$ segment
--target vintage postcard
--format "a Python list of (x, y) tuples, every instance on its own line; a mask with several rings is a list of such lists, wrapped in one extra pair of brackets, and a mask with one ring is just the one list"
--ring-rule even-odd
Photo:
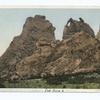
[[(30, 7), (22, 8), (0, 8), (0, 65), (0, 90), (7, 89), (14, 91), (16, 91), (19, 89), (29, 89), (30, 91), (43, 92), (69, 92), (67, 91), (74, 92), (75, 90), (78, 92), (82, 90), (86, 92), (88, 90), (93, 91), (91, 92), (99, 91), (100, 87), (100, 8), (93, 7), (89, 8), (82, 8), (80, 7), (76, 8), (56, 7), (58, 8), (52, 7), (48, 8), (44, 7)], [(89, 90), (93, 88), (95, 90)], [(22, 90), (25, 91), (27, 90)]]

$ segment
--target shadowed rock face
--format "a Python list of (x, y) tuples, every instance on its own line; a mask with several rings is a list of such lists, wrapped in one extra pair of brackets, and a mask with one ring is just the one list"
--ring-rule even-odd
[(81, 21), (74, 20), (71, 18), (70, 18), (64, 28), (63, 35), (63, 39), (65, 39), (69, 38), (77, 32), (81, 32), (82, 31), (87, 33), (94, 37), (94, 35), (95, 37), (94, 32), (90, 26), (86, 23), (84, 21), (81, 17), (80, 20)]
[(21, 35), (14, 38), (7, 50), (2, 56), (0, 59), (0, 74), (1, 78), (5, 78), (13, 80), (16, 79), (25, 79), (37, 77), (51, 76), (74, 75), (72, 74), (82, 73), (95, 72), (100, 70), (100, 41), (99, 41), (95, 38), (93, 30), (91, 29), (89, 25), (85, 23), (81, 18), (80, 21), (78, 21), (74, 20), (74, 24), (72, 19), (69, 21), (65, 27), (64, 32), (63, 39), (62, 41), (56, 40), (55, 41), (55, 36), (54, 31), (55, 29), (51, 23), (47, 20), (46, 20), (45, 16), (36, 15), (33, 19), (33, 17), (28, 17), (23, 27), (22, 33)]
[(25, 24), (24, 24), (22, 32), (20, 36), (14, 37), (14, 38), (10, 45), (6, 51), (2, 56), (0, 59), (0, 76), (5, 77), (9, 77), (13, 74), (15, 73), (16, 67), (15, 67), (17, 63), (18, 63), (24, 58), (32, 55), (35, 50), (37, 50), (36, 42), (40, 40), (44, 40), (46, 37), (47, 41), (47, 42), (54, 41), (55, 39), (54, 31), (55, 29), (52, 25), (48, 20), (46, 20), (45, 16), (37, 15), (33, 18), (34, 17), (28, 17), (26, 20)]

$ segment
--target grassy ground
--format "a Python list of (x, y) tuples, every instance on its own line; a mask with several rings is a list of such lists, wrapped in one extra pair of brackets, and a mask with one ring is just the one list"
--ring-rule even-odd
[(61, 76), (49, 77), (44, 79), (40, 78), (41, 79), (36, 79), (20, 80), (15, 82), (7, 81), (2, 82), (2, 80), (0, 83), (2, 83), (1, 86), (1, 88), (3, 84), (5, 88), (60, 88), (75, 89), (100, 89), (100, 73), (95, 73), (93, 74), (89, 73), (87, 74), (79, 74), (72, 76), (74, 75), (70, 76)]
[(29, 80), (21, 80), (17, 82), (12, 83), (12, 82), (5, 81), (4, 84), (5, 87), (8, 88), (61, 88), (76, 89), (100, 89), (100, 83), (94, 83), (90, 82), (92, 83), (87, 82), (81, 83), (68, 83), (67, 81), (63, 82), (60, 84), (49, 84), (45, 81), (47, 80), (37, 79), (33, 79)]

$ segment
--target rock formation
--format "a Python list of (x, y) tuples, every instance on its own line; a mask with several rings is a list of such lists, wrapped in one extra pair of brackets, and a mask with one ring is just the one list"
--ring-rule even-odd
[(23, 27), (23, 30), (21, 35), (14, 38), (7, 50), (2, 56), (0, 59), (0, 74), (1, 78), (4, 78), (12, 80), (19, 79), (24, 79), (40, 77), (46, 77), (51, 76), (55, 77), (56, 76), (69, 75), (73, 75), (83, 73), (97, 72), (100, 71), (100, 41), (96, 39), (93, 31), (91, 27), (86, 23), (84, 21), (81, 17), (80, 21), (74, 20), (71, 18), (70, 19), (67, 23), (64, 29), (63, 37), (63, 41), (55, 40), (55, 36), (54, 31), (55, 29), (51, 23), (47, 20), (46, 20), (45, 16), (36, 15), (33, 19), (33, 17), (28, 17)]
[(32, 55), (34, 51), (38, 49), (38, 47), (36, 45), (37, 41), (44, 40), (44, 42), (46, 38), (47, 41), (45, 42), (50, 42), (55, 40), (54, 32), (55, 28), (52, 25), (48, 20), (46, 20), (45, 16), (36, 15), (33, 19), (33, 17), (28, 17), (26, 20), (25, 24), (24, 24), (22, 32), (20, 36), (15, 37), (6, 51), (2, 56), (0, 59), (0, 75), (3, 79), (4, 76), (5, 78), (8, 77), (8, 78), (14, 74), (15, 74), (16, 68), (17, 63), (18, 63), (24, 58)]
[(87, 33), (83, 32), (77, 32), (79, 33), (75, 33), (70, 39), (62, 40), (61, 45), (59, 46), (59, 50), (60, 52), (61, 48), (63, 48), (63, 52), (62, 56), (58, 58), (58, 59), (54, 61), (49, 63), (45, 69), (45, 71), (44, 75), (53, 76), (59, 75), (57, 76), (64, 75), (70, 75), (80, 73), (86, 73), (91, 72), (100, 71), (100, 42), (93, 37)]
[(65, 39), (69, 38), (77, 32), (79, 32), (83, 31), (90, 34), (90, 35), (94, 37), (94, 35), (95, 37), (94, 32), (90, 26), (86, 23), (84, 21), (81, 17), (80, 19), (79, 17), (80, 21), (75, 20), (71, 18), (70, 18), (64, 28), (63, 35), (63, 39)]
[[(65, 39), (61, 41), (53, 41), (53, 43), (51, 42), (45, 42), (48, 40), (41, 40), (37, 42), (37, 47), (38, 47), (40, 51), (38, 51), (34, 52), (31, 56), (27, 57), (21, 61), (21, 62), (17, 64), (16, 69), (18, 75), (20, 75), (20, 77), (29, 78), (27, 77), (42, 76), (40, 77), (48, 76), (65, 75), (81, 73), (91, 72), (98, 71), (99, 66), (100, 67), (99, 63), (100, 59), (100, 45), (98, 40), (96, 39), (95, 39), (94, 35), (91, 35), (91, 31), (87, 33), (83, 30), (79, 32), (76, 31), (70, 38)], [(77, 30), (79, 26), (77, 26), (76, 28)]]
[(44, 70), (44, 69), (46, 66), (51, 60), (51, 56), (53, 51), (53, 47), (51, 46), (49, 42), (46, 42), (42, 41), (39, 43), (38, 50), (35, 51), (31, 56), (25, 57), (25, 58), (20, 61), (22, 62), (19, 62), (16, 66), (16, 73), (23, 79), (25, 79), (33, 77), (37, 77), (41, 76), (41, 74)]

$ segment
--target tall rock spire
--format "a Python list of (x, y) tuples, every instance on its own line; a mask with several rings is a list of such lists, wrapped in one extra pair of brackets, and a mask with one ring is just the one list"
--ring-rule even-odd
[(35, 50), (37, 49), (36, 42), (40, 40), (41, 38), (43, 41), (44, 37), (47, 41), (48, 42), (55, 40), (55, 36), (54, 31), (55, 31), (55, 27), (53, 27), (52, 23), (49, 22), (51, 21), (46, 20), (45, 16), (39, 15), (37, 15), (33, 17), (28, 17), (26, 20), (25, 25), (24, 23), (23, 29), (21, 35), (20, 35), (16, 37), (15, 36), (13, 40), (10, 44), (8, 48), (5, 53), (1, 56), (0, 61), (0, 76), (4, 77), (9, 76), (9, 77), (14, 73), (16, 69), (15, 67), (17, 63), (25, 57), (32, 55)]

